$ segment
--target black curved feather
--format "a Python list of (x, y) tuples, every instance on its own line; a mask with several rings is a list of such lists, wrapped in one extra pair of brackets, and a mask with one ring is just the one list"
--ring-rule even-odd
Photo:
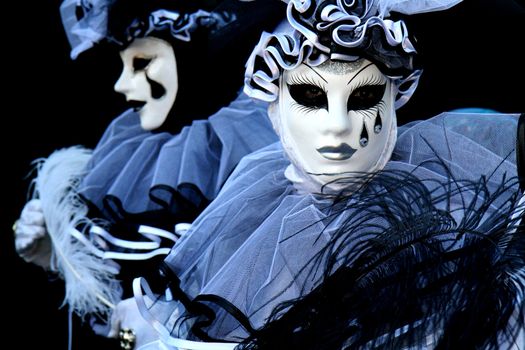
[[(367, 348), (396, 349), (404, 347), (446, 349), (500, 349), (510, 346), (525, 323), (523, 307), (525, 288), (525, 236), (520, 215), (511, 215), (524, 209), (518, 202), (517, 179), (504, 179), (494, 188), (484, 177), (478, 181), (450, 181), (443, 183), (426, 183), (409, 174), (385, 172), (377, 175), (369, 184), (351, 195), (350, 204), (357, 214), (348, 218), (310, 269), (318, 268), (322, 262), (326, 276), (322, 284), (301, 298), (278, 305), (266, 325), (252, 334), (238, 349), (356, 349)], [(348, 209), (343, 203), (349, 198), (342, 197), (334, 207), (334, 216)], [(348, 250), (349, 241), (366, 237), (358, 249)]]

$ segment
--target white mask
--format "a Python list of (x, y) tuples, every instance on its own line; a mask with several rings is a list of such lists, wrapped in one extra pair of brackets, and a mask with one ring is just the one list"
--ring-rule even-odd
[(381, 170), (390, 157), (396, 140), (396, 119), (393, 106), (394, 98), (391, 81), (371, 62), (362, 59), (355, 62), (338, 62), (328, 61), (317, 67), (312, 67), (303, 63), (293, 70), (284, 71), (280, 79), (280, 88), (278, 106), (272, 105), (269, 112), (275, 128), (279, 134), (285, 150), (295, 167), (295, 177), (301, 177), (308, 191), (320, 190), (323, 185), (336, 190), (342, 188), (341, 184), (330, 183), (336, 180)]
[(123, 64), (123, 70), (114, 87), (115, 91), (125, 95), (127, 101), (131, 102), (140, 115), (141, 125), (144, 130), (152, 130), (161, 126), (166, 119), (174, 103), (178, 89), (178, 76), (175, 55), (172, 47), (167, 41), (153, 37), (137, 38), (125, 49), (120, 54)]

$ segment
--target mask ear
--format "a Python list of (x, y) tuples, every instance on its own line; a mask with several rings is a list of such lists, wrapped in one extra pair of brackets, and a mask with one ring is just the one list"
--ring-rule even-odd
[(276, 133), (279, 137), (282, 135), (282, 126), (280, 108), (279, 98), (278, 96), (277, 100), (269, 104), (268, 109), (268, 116), (274, 129)]

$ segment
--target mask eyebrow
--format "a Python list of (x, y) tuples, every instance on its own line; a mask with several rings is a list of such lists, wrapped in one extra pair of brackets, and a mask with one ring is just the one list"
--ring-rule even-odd
[(328, 83), (328, 81), (321, 76), (323, 75), (321, 75), (315, 70), (310, 66), (308, 64), (304, 63), (303, 63), (305, 66), (309, 68), (316, 74), (326, 83)]
[(359, 76), (362, 71), (369, 67), (373, 65), (373, 63), (370, 63), (368, 64), (362, 68), (348, 81), (347, 85), (349, 85), (355, 78)]

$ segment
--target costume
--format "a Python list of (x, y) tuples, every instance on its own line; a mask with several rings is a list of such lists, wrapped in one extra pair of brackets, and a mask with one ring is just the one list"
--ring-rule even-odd
[[(216, 111), (226, 96), (236, 96), (238, 87), (232, 90), (227, 86), (236, 80), (221, 82), (220, 77), (229, 73), (230, 66), (221, 67), (225, 54), (215, 41), (223, 40), (226, 47), (235, 44), (241, 49), (255, 32), (277, 21), (271, 14), (272, 6), (260, 12), (256, 21), (243, 17), (261, 6), (234, 2), (209, 2), (206, 9), (196, 8), (196, 4), (174, 4), (160, 1), (150, 2), (133, 1), (81, 2), (64, 1), (62, 10), (65, 26), (74, 48), (73, 57), (101, 39), (116, 43), (126, 52), (138, 42), (142, 43), (131, 51), (131, 61), (127, 62), (122, 52), (124, 70), (115, 88), (138, 104), (114, 120), (93, 152), (77, 148), (58, 151), (39, 165), (39, 174), (35, 182), (35, 198), (39, 196), (54, 250), (51, 260), (51, 269), (60, 273), (66, 282), (66, 303), (81, 316), (87, 313), (107, 313), (121, 297), (120, 280), (125, 279), (120, 270), (125, 264), (115, 264), (115, 260), (145, 260), (167, 252), (178, 236), (173, 232), (175, 223), (190, 223), (216, 194), (241, 157), (276, 140), (275, 133), (265, 116), (266, 105), (247, 99), (242, 93), (230, 105), (219, 110), (207, 120), (198, 120), (187, 126), (190, 121), (207, 117), (210, 110)], [(195, 69), (205, 76), (214, 66), (197, 65), (215, 58), (222, 69), (210, 83), (198, 90), (191, 88), (203, 83)], [(161, 75), (155, 76), (161, 55), (172, 55), (160, 63), (174, 64), (176, 55), (179, 68), (169, 67), (163, 71), (179, 80), (175, 84)], [(148, 89), (132, 90), (129, 85), (132, 79), (141, 79)], [(224, 88), (207, 97), (206, 91), (222, 84)], [(196, 92), (202, 93), (207, 103), (196, 103)], [(156, 50), (150, 57), (139, 56), (151, 49)], [(190, 56), (197, 66), (184, 66)], [(166, 97), (176, 100), (166, 110)], [(160, 119), (152, 111), (166, 111)], [(235, 40), (231, 32), (242, 28)], [(145, 224), (153, 224), (159, 227), (143, 229)], [(194, 82), (186, 80), (192, 73), (195, 77)]]
[[(289, 1), (287, 15), (292, 28), (264, 36), (248, 62), (246, 81), (246, 93), (273, 103), (268, 113), (282, 141), (245, 157), (217, 197), (176, 244), (164, 262), (163, 275), (168, 281), (166, 291), (153, 293), (144, 279), (134, 281), (135, 298), (142, 314), (159, 333), (163, 343), (171, 347), (223, 349), (232, 348), (244, 341), (240, 348), (330, 349), (408, 346), (415, 348), (463, 345), (506, 347), (516, 341), (516, 330), (523, 326), (524, 258), (521, 218), (523, 211), (516, 164), (516, 138), (519, 115), (486, 115), (445, 113), (427, 121), (409, 124), (396, 130), (394, 108), (404, 104), (417, 84), (418, 69), (413, 60), (415, 52), (403, 22), (385, 19), (390, 10), (411, 13), (447, 8), (453, 2), (418, 3), (359, 1)], [(495, 322), (484, 326), (482, 337), (465, 331), (466, 341), (452, 331), (461, 323), (476, 324), (471, 312), (488, 300), (498, 307), (482, 311)], [(493, 279), (486, 280), (473, 272), (482, 265)], [(477, 291), (489, 290), (491, 299), (476, 299)], [(187, 344), (188, 339), (213, 343)], [(437, 282), (437, 295), (432, 295), (432, 283)], [(465, 290), (461, 290), (462, 277), (467, 277)], [(476, 249), (492, 253), (476, 255)]]
[[(451, 212), (448, 230), (443, 229), (441, 239), (449, 235), (449, 240), (468, 226), (475, 232), (481, 232), (488, 217), (500, 225), (508, 224), (519, 197), (514, 148), (517, 115), (477, 115), (445, 113), (429, 120), (415, 123), (400, 128), (399, 138), (391, 160), (380, 175), (363, 189), (348, 197), (347, 201), (334, 204), (334, 197), (300, 192), (284, 174), (289, 164), (279, 142), (244, 158), (217, 198), (202, 214), (185, 236), (175, 246), (165, 262), (180, 280), (180, 288), (192, 299), (200, 295), (216, 295), (235, 305), (249, 320), (254, 330), (260, 328), (278, 303), (295, 299), (318, 286), (324, 275), (326, 261), (331, 254), (353, 262), (346, 254), (358, 258), (367, 241), (392, 228), (393, 222), (386, 222), (387, 208), (380, 206), (387, 204), (399, 223), (409, 219), (406, 229), (415, 224), (415, 218), (422, 220), (433, 211)], [(250, 334), (237, 319), (210, 301), (211, 308), (218, 314), (206, 331), (212, 339), (240, 341)], [(193, 324), (181, 304), (160, 301), (152, 310), (174, 336), (185, 338)], [(465, 158), (481, 165), (478, 169), (465, 166)], [(476, 210), (485, 212), (468, 224), (469, 216), (473, 217)], [(352, 233), (338, 234), (342, 227), (353, 228)], [(422, 193), (421, 202), (410, 203)], [(363, 225), (368, 231), (351, 225)]]
[[(198, 210), (214, 198), (242, 156), (275, 141), (276, 137), (266, 116), (267, 105), (252, 100), (242, 93), (236, 100), (207, 119), (194, 121), (192, 125), (184, 128), (176, 136), (166, 132), (157, 133), (145, 132), (140, 127), (138, 115), (130, 110), (114, 120), (108, 128), (96, 148), (87, 166), (88, 173), (79, 187), (79, 193), (90, 202), (110, 220), (117, 221), (127, 215), (164, 210), (176, 210), (177, 206), (176, 202), (186, 200)], [(162, 226), (173, 226), (178, 222), (191, 222), (191, 216), (185, 220), (177, 219), (176, 215), (184, 215), (175, 211), (170, 216), (171, 223)], [(201, 169), (208, 169), (204, 173)]]

